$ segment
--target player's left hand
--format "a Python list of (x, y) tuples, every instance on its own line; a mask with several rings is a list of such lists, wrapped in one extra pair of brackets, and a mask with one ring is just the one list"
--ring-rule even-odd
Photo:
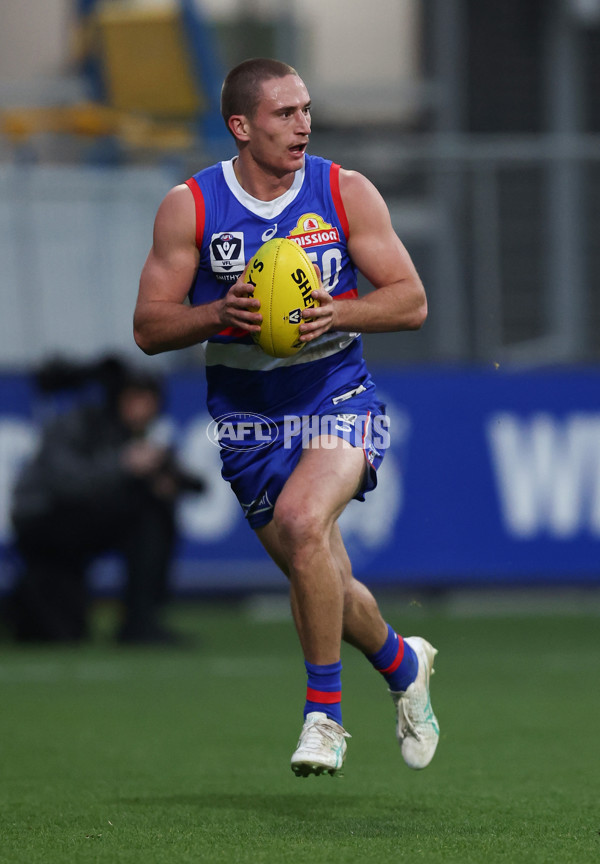
[(303, 323), (299, 326), (300, 337), (300, 341), (305, 342), (312, 341), (333, 328), (334, 306), (334, 302), (331, 296), (328, 292), (321, 288), (312, 292), (311, 296), (319, 302), (320, 306), (302, 310)]
[[(305, 342), (310, 342), (322, 335), (333, 327), (333, 300), (329, 293), (321, 287), (310, 294), (321, 305), (312, 308), (303, 310), (302, 317), (304, 322), (299, 326), (300, 341)], [(317, 274), (320, 286), (322, 285), (320, 268), (315, 263), (314, 267)]]

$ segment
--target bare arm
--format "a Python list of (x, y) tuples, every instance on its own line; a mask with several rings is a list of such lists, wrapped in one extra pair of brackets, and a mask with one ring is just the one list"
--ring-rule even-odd
[(345, 206), (349, 224), (348, 250), (355, 264), (376, 290), (361, 298), (336, 302), (323, 290), (316, 293), (322, 305), (318, 310), (307, 311), (314, 321), (300, 325), (305, 341), (309, 341), (329, 329), (351, 332), (381, 332), (420, 329), (427, 315), (427, 303), (424, 289), (410, 256), (393, 229), (387, 206), (377, 189), (361, 174), (351, 171), (340, 171), (340, 190)]
[(251, 286), (245, 286), (240, 279), (222, 299), (191, 307), (185, 303), (199, 264), (199, 253), (195, 243), (195, 209), (192, 193), (185, 184), (176, 187), (169, 192), (159, 207), (154, 226), (153, 245), (142, 271), (134, 317), (134, 338), (139, 347), (148, 355), (186, 347), (199, 343), (229, 326), (242, 327), (251, 332), (259, 331), (262, 318), (256, 311), (260, 304), (249, 296), (252, 290)]

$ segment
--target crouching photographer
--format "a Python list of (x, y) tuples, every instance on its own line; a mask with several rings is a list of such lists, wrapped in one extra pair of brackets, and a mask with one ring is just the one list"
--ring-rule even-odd
[(103, 553), (116, 550), (123, 558), (126, 572), (122, 602), (123, 615), (117, 638), (126, 643), (171, 643), (178, 637), (164, 626), (163, 615), (168, 595), (168, 580), (176, 539), (175, 503), (182, 492), (203, 491), (203, 480), (182, 470), (171, 450), (153, 440), (148, 434), (161, 409), (162, 395), (159, 380), (143, 371), (132, 369), (113, 357), (96, 364), (85, 366), (53, 362), (40, 370), (35, 383), (45, 393), (97, 384), (95, 398), (78, 399), (69, 410), (58, 413), (44, 429), (36, 452), (21, 472), (14, 491), (11, 513), (17, 546), (24, 566), (10, 602), (10, 623), (16, 640), (61, 642), (82, 640), (88, 636), (88, 593), (85, 574), (92, 560)]

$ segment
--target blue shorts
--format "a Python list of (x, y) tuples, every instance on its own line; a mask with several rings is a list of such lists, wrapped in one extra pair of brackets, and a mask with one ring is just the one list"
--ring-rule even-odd
[(303, 450), (315, 436), (326, 434), (340, 437), (363, 450), (367, 468), (361, 488), (355, 497), (363, 502), (365, 493), (374, 489), (377, 484), (376, 472), (389, 445), (389, 426), (384, 405), (377, 399), (373, 383), (369, 380), (367, 384), (356, 384), (313, 407), (310, 415), (288, 415), (275, 421), (258, 414), (230, 414), (213, 422), (215, 430), (212, 437), (221, 445), (222, 475), (230, 484), (239, 501), (251, 527), (256, 530), (271, 521), (276, 501), (286, 481), (297, 465)]

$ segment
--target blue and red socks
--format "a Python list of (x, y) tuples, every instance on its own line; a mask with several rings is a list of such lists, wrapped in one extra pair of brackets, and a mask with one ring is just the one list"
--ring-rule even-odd
[(382, 648), (374, 654), (366, 656), (376, 670), (382, 674), (388, 685), (390, 690), (396, 692), (406, 690), (411, 683), (416, 679), (418, 670), (418, 659), (412, 648), (396, 632), (388, 623), (388, 636)]
[[(418, 671), (418, 659), (413, 649), (388, 625), (388, 635), (382, 648), (374, 654), (365, 656), (384, 678), (390, 690), (394, 692), (405, 691), (416, 678)], [(306, 701), (304, 711), (304, 717), (313, 712), (322, 712), (337, 723), (342, 724), (341, 699), (341, 676), (342, 666), (341, 661), (332, 664), (318, 665), (304, 661), (308, 677)]]
[(341, 702), (341, 677), (342, 665), (340, 660), (332, 664), (318, 665), (304, 661), (308, 676), (306, 701), (304, 711), (304, 717), (313, 712), (324, 712), (328, 717), (341, 725), (342, 721)]

